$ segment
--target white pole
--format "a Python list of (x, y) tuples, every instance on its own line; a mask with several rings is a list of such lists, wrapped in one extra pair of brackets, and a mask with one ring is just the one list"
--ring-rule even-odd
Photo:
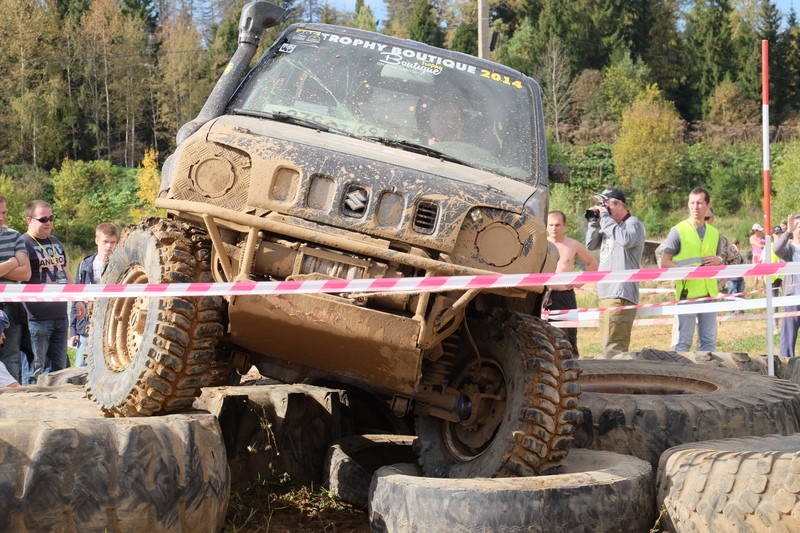
[(489, 9), (488, 0), (478, 0), (478, 51), (479, 49), (478, 57), (486, 59), (490, 59), (489, 40), (490, 36), (489, 31)]
[[(763, 163), (764, 211), (765, 240), (764, 261), (770, 264), (772, 250), (770, 200), (770, 161), (769, 138), (769, 97), (768, 40), (762, 40), (762, 141)], [(766, 330), (768, 358), (768, 375), (775, 376), (773, 327), (774, 321), (774, 309), (772, 305), (772, 276), (767, 276), (765, 280), (766, 298)]]

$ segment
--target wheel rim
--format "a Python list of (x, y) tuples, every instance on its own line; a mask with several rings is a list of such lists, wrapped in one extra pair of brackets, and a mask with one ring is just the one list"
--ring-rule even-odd
[[(136, 297), (138, 298), (114, 298), (109, 300), (106, 323), (109, 324), (104, 345), (106, 350), (106, 364), (110, 370), (120, 372), (126, 369), (135, 358), (138, 351), (142, 347), (148, 312), (149, 298)], [(133, 266), (120, 283), (125, 284), (143, 284), (148, 283), (148, 276), (140, 266)]]
[(445, 421), (442, 428), (444, 442), (452, 456), (462, 461), (469, 461), (481, 455), (491, 444), (505, 412), (506, 394), (506, 379), (501, 367), (494, 361), (484, 360), (479, 367), (477, 360), (471, 363), (453, 380), (453, 387), (461, 391), (464, 398), (468, 398), (472, 408), (468, 418), (459, 423)]

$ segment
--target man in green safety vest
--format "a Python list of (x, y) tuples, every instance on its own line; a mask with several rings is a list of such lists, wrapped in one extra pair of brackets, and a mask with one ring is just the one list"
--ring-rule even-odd
[[(676, 224), (670, 231), (664, 244), (664, 252), (659, 263), (662, 268), (693, 266), (714, 266), (723, 264), (719, 234), (716, 228), (705, 222), (710, 208), (710, 196), (707, 190), (698, 187), (692, 190), (689, 196), (688, 206), (690, 214), (689, 218)], [(716, 350), (717, 323), (715, 313), (696, 313), (677, 315), (677, 336), (672, 347), (674, 351), (690, 351), (696, 322), (698, 333), (698, 350), (711, 352)], [(717, 282), (714, 278), (676, 281), (676, 299), (681, 300), (713, 296), (718, 294)]]

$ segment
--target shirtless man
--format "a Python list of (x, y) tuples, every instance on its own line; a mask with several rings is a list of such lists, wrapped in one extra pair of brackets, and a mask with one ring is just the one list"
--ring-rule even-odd
[[(560, 211), (549, 211), (547, 224), (548, 240), (555, 245), (559, 252), (559, 260), (557, 265), (556, 272), (573, 272), (576, 258), (584, 263), (586, 271), (596, 271), (598, 267), (598, 262), (582, 243), (564, 235), (566, 224), (566, 215)], [(547, 286), (550, 292), (549, 301), (546, 308), (552, 310), (574, 309), (578, 307), (574, 289), (583, 285), (559, 285)], [(579, 354), (577, 340), (577, 328), (562, 328), (573, 347), (576, 358)]]

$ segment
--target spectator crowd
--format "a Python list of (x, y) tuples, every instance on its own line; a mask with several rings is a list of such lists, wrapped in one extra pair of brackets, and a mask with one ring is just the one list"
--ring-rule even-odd
[[(588, 226), (584, 245), (563, 235), (567, 217), (560, 211), (551, 211), (547, 217), (548, 240), (556, 246), (560, 255), (557, 272), (572, 271), (578, 259), (587, 271), (635, 270), (641, 267), (646, 232), (643, 223), (630, 212), (624, 191), (610, 187), (593, 197), (596, 203), (585, 212)], [(745, 263), (745, 259), (737, 240), (730, 241), (717, 230), (709, 191), (699, 187), (690, 192), (687, 203), (688, 217), (671, 228), (665, 240), (656, 250), (656, 259), (661, 268), (732, 265)], [(717, 350), (717, 311), (704, 311), (723, 292), (734, 297), (742, 297), (745, 290), (744, 278), (738, 277), (725, 280), (712, 278), (675, 281), (675, 301), (680, 305), (692, 305), (675, 317), (671, 349), (678, 352), (695, 350), (712, 352)], [(635, 282), (598, 282), (597, 291), (601, 311), (600, 327), (602, 351), (599, 357), (608, 358), (629, 350), (631, 333), (639, 301), (639, 284)], [(786, 220), (772, 228), (770, 247), (766, 247), (764, 228), (758, 223), (752, 224), (750, 242), (753, 263), (800, 261), (800, 216), (790, 214)], [(800, 305), (788, 305), (783, 310), (790, 315), (772, 325), (774, 334), (780, 334), (780, 356), (793, 357), (800, 319), (790, 313), (800, 311)], [(548, 287), (542, 308), (552, 311), (577, 308), (574, 286)], [(800, 295), (800, 277), (792, 275), (774, 277), (771, 288), (773, 295)], [(563, 328), (577, 356), (577, 329)], [(599, 265), (587, 251), (599, 250)]]
[[(68, 344), (77, 348), (76, 366), (84, 365), (83, 349), (86, 342), (86, 328), (88, 321), (87, 304), (79, 301), (70, 306), (65, 302), (3, 302), (0, 306), (0, 386), (14, 386), (35, 384), (43, 374), (69, 367)], [(9, 206), (6, 197), (0, 193), (0, 283), (34, 283), (38, 284), (97, 283), (107, 260), (116, 245), (120, 231), (113, 223), (103, 223), (96, 227), (97, 252), (82, 260), (73, 278), (64, 245), (53, 233), (55, 218), (51, 205), (43, 200), (32, 200), (25, 205), (24, 210), (27, 231), (23, 234), (6, 226)]]

